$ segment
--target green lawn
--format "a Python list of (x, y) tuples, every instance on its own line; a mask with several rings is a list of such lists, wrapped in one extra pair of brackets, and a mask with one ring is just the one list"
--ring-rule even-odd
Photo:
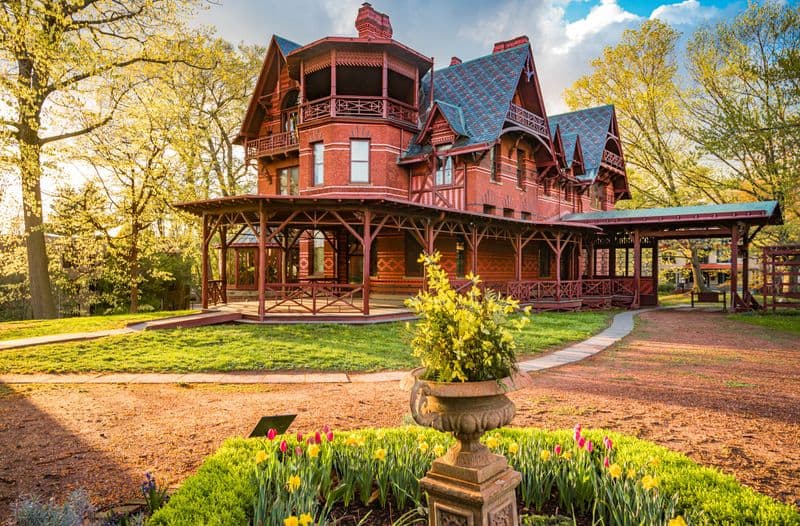
[(660, 306), (663, 306), (690, 305), (691, 301), (690, 292), (674, 294), (663, 295), (659, 294), (659, 298), (658, 296)]
[(189, 314), (199, 312), (190, 310), (181, 311), (166, 311), (135, 314), (125, 314), (102, 316), (96, 316), (65, 318), (49, 320), (30, 320), (7, 322), (0, 322), (0, 341), (14, 339), (68, 333), (87, 332), (114, 329), (125, 327), (129, 323), (146, 321), (154, 319)]
[(747, 324), (760, 326), (791, 333), (800, 334), (800, 310), (791, 309), (774, 313), (770, 311), (766, 312), (759, 312), (732, 314), (728, 316), (731, 319), (742, 322)]
[[(331, 325), (266, 325), (234, 324), (174, 330), (150, 331), (89, 341), (34, 347), (0, 352), (0, 373), (137, 372), (177, 372), (275, 370), (372, 371), (410, 368), (417, 364), (411, 356), (404, 322), (361, 326)], [(533, 313), (531, 322), (517, 338), (520, 355), (530, 355), (585, 338), (604, 329), (615, 312)]]

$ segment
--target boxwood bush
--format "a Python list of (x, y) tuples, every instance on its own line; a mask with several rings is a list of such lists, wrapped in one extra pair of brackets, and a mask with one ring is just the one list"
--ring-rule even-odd
[[(288, 435), (267, 439), (231, 439), (205, 461), (196, 474), (186, 480), (167, 505), (152, 516), (150, 525), (249, 525), (258, 514), (263, 524), (282, 524), (285, 517), (313, 517), (313, 524), (323, 524), (328, 510), (315, 496), (327, 495), (343, 504), (358, 500), (373, 506), (392, 505), (395, 510), (425, 505), (417, 483), (431, 461), (452, 443), (451, 436), (415, 426), (387, 429), (369, 429), (329, 435), (328, 441), (323, 433), (305, 437)], [(800, 515), (793, 508), (751, 490), (716, 469), (699, 466), (684, 455), (630, 436), (598, 430), (549, 432), (530, 428), (501, 430), (484, 438), (490, 449), (503, 453), (524, 477), (517, 494), (526, 507), (537, 512), (549, 506), (593, 517), (600, 524), (664, 524), (678, 515), (691, 525), (740, 524), (800, 525)]]

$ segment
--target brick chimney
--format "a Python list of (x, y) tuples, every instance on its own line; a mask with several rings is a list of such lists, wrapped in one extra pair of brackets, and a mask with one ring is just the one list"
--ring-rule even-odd
[(492, 53), (496, 53), (499, 52), (522, 45), (529, 44), (529, 39), (527, 36), (523, 35), (510, 40), (497, 42), (494, 45)]
[(453, 56), (451, 59), (450, 66), (452, 66), (462, 64), (462, 60), (458, 57), (457, 56)]
[(377, 12), (368, 2), (364, 2), (358, 12), (355, 24), (360, 39), (391, 39), (393, 34), (389, 16), (385, 14)]

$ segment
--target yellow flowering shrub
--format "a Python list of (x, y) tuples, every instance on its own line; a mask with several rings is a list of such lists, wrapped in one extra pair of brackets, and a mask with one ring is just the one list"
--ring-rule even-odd
[(441, 254), (437, 252), (431, 255), (422, 255), (420, 260), (424, 265), (427, 277), (427, 290), (406, 301), (406, 305), (421, 318), (416, 324), (411, 344), (414, 356), (418, 358), (426, 369), (425, 379), (444, 382), (498, 380), (508, 376), (516, 368), (515, 345), (512, 330), (520, 330), (529, 320), (528, 316), (511, 317), (519, 308), (519, 303), (512, 298), (503, 297), (492, 291), (483, 292), (479, 287), (480, 278), (471, 274), (465, 276), (472, 284), (465, 292), (459, 293), (451, 286), (447, 273), (440, 265)]

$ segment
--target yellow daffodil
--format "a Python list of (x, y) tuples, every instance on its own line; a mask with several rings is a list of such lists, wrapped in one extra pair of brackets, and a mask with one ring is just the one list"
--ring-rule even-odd
[(669, 526), (687, 526), (686, 522), (682, 516), (678, 516), (674, 518), (669, 520), (668, 525)]
[(650, 457), (647, 464), (651, 467), (657, 467), (661, 464), (661, 459), (657, 457)]
[(424, 453), (428, 451), (429, 447), (428, 443), (423, 441), (424, 442), (420, 442), (418, 446), (419, 450)]
[(366, 439), (362, 436), (360, 435), (356, 437), (356, 445), (359, 446), (364, 446), (366, 441)]
[(513, 443), (509, 444), (508, 449), (509, 454), (515, 455), (517, 454), (519, 450), (519, 445), (515, 442), (511, 442)]
[(284, 526), (299, 526), (299, 522), (298, 517), (294, 516), (290, 516), (285, 519), (284, 520)]
[(345, 445), (348, 446), (356, 446), (357, 444), (357, 440), (353, 435), (349, 436), (345, 439)]
[(439, 457), (443, 455), (445, 450), (443, 446), (438, 444), (434, 446), (433, 451), (436, 456)]
[(658, 479), (649, 475), (645, 475), (641, 481), (642, 485), (645, 490), (649, 490), (658, 487)]
[(374, 455), (374, 459), (381, 461), (384, 461), (386, 457), (387, 452), (385, 448), (380, 448), (375, 451)]
[(486, 441), (486, 446), (492, 449), (496, 449), (499, 445), (499, 440), (494, 436), (490, 436)]
[(301, 481), (300, 477), (296, 475), (289, 476), (287, 483), (287, 488), (290, 493), (292, 493), (298, 489), (301, 485)]
[(313, 518), (310, 514), (306, 513), (300, 515), (299, 522), (299, 526), (307, 526), (313, 522)]
[(609, 466), (608, 470), (609, 474), (612, 478), (616, 479), (620, 477), (622, 473), (622, 469), (618, 464), (614, 463)]
[(313, 458), (318, 456), (320, 451), (319, 445), (313, 444), (308, 447), (308, 448), (307, 452), (308, 456)]
[(635, 478), (636, 476), (636, 472), (634, 469), (630, 468), (629, 468), (626, 473), (628, 478)]
[(267, 459), (267, 454), (264, 450), (259, 450), (256, 454), (255, 459), (255, 463), (259, 464)]
[(563, 456), (564, 459), (569, 460), (571, 459), (572, 455), (573, 454), (569, 451), (565, 451), (562, 456)]
[(422, 442), (426, 441), (427, 438), (425, 434), (421, 433), (419, 435), (418, 433), (417, 440), (418, 442)]
[(551, 457), (551, 452), (548, 450), (542, 450), (540, 453), (540, 459), (543, 461), (548, 461)]

